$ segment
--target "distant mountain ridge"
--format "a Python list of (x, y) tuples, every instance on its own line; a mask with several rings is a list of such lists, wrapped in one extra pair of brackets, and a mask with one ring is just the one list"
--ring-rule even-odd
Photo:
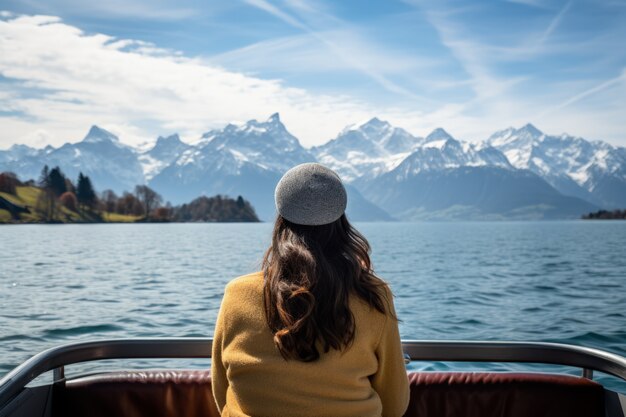
[(94, 125), (81, 142), (39, 149), (17, 144), (0, 153), (0, 171), (12, 171), (22, 178), (37, 178), (44, 164), (61, 167), (68, 176), (75, 177), (80, 170), (91, 177), (98, 190), (112, 189), (118, 193), (145, 182), (174, 204), (203, 195), (241, 195), (250, 200), (263, 220), (270, 220), (274, 217), (273, 191), (278, 180), (287, 169), (300, 163), (318, 161), (336, 170), (346, 183), (349, 195), (348, 215), (354, 220), (369, 221), (380, 220), (536, 218), (577, 218), (584, 213), (602, 208), (626, 207), (626, 149), (598, 141), (594, 142), (566, 135), (548, 136), (529, 124), (519, 129), (509, 128), (495, 133), (483, 142), (471, 143), (457, 140), (440, 127), (425, 137), (418, 137), (377, 118), (348, 127), (323, 145), (307, 149), (286, 129), (277, 112), (264, 121), (251, 120), (241, 125), (228, 124), (224, 128), (207, 131), (194, 146), (183, 142), (177, 134), (158, 138), (151, 150), (143, 151), (122, 144), (115, 135)]
[(626, 206), (626, 148), (613, 146), (601, 141), (588, 141), (584, 139), (567, 135), (555, 136), (546, 135), (530, 123), (519, 129), (510, 128), (496, 133), (486, 140), (486, 143), (504, 153), (513, 166), (520, 169), (529, 169), (543, 178), (563, 194), (579, 197), (605, 208), (616, 208)]

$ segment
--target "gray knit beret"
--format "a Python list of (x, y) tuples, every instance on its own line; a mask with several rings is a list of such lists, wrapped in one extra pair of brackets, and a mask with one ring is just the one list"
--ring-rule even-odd
[(340, 178), (334, 171), (317, 163), (305, 163), (296, 166), (287, 171), (279, 182), (275, 190), (275, 202), (278, 213), (284, 218), (293, 223), (303, 225), (322, 225), (334, 222), (341, 217), (347, 206), (347, 194)]

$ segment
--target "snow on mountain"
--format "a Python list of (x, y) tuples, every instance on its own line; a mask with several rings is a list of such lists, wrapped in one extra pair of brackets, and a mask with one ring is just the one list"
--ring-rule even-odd
[(21, 145), (15, 145), (6, 152), (3, 158), (0, 151), (0, 171), (10, 171), (15, 173), (22, 179), (38, 179), (45, 164), (50, 167), (59, 166), (70, 179), (76, 180), (80, 171), (90, 177), (97, 190), (101, 191), (108, 188), (119, 192), (133, 189), (135, 185), (144, 183), (144, 176), (135, 151), (130, 147), (121, 143), (115, 135), (97, 126), (92, 126), (83, 140), (77, 143), (67, 143), (58, 148), (48, 146), (43, 149), (36, 149)]
[(31, 157), (36, 156), (42, 152), (43, 150), (30, 147), (26, 145), (18, 144), (14, 144), (16, 145), (11, 146), (6, 153), (7, 160), (19, 160), (27, 157)]
[(519, 169), (528, 169), (539, 175), (564, 194), (580, 197), (609, 208), (626, 205), (626, 149), (613, 146), (604, 142), (596, 141), (592, 142), (565, 134), (558, 136), (546, 135), (530, 123), (519, 129), (510, 128), (497, 132), (484, 142), (498, 149), (504, 153), (513, 166)]
[(214, 130), (203, 136), (205, 140), (201, 141), (197, 146), (189, 147), (166, 167), (150, 180), (149, 185), (175, 203), (185, 202), (200, 195), (228, 194), (232, 196), (243, 195), (252, 203), (261, 218), (268, 220), (274, 217), (273, 189), (284, 172), (295, 165), (306, 162), (315, 161), (315, 157), (300, 145), (297, 139), (286, 130), (277, 113), (265, 121), (252, 120), (240, 125), (230, 124), (220, 130)]
[(357, 179), (365, 179), (374, 177), (390, 170), (396, 166), (405, 158), (421, 143), (422, 139), (413, 136), (405, 130), (391, 126), (388, 122), (382, 121), (376, 117), (364, 123), (347, 127), (334, 139), (321, 146), (315, 147), (312, 151), (320, 162), (332, 168), (347, 182), (351, 182)]
[(150, 180), (162, 170), (174, 161), (179, 158), (181, 154), (188, 150), (191, 146), (181, 141), (178, 134), (174, 134), (166, 137), (159, 136), (154, 146), (149, 150), (140, 154), (139, 159), (146, 181)]
[(301, 145), (296, 137), (289, 133), (280, 119), (279, 114), (275, 113), (265, 121), (251, 120), (240, 126), (230, 124), (221, 131), (214, 132), (211, 141), (205, 146), (206, 150), (218, 151), (227, 150), (239, 164), (244, 163), (253, 163), (265, 169), (284, 172), (295, 165), (305, 162), (315, 161), (315, 157)]
[(144, 183), (144, 175), (135, 150), (129, 146), (122, 144), (115, 135), (97, 126), (92, 126), (88, 133), (82, 141), (77, 143), (67, 143), (44, 156), (42, 161), (51, 166), (59, 166), (68, 177), (75, 180), (80, 172), (90, 177), (96, 189), (100, 191), (111, 189), (118, 193), (133, 190), (136, 185)]
[(422, 171), (441, 170), (466, 166), (494, 166), (507, 169), (513, 169), (504, 155), (493, 147), (479, 145), (458, 141), (453, 138), (442, 129), (438, 129), (426, 137), (424, 145), (418, 148), (405, 159), (392, 171), (398, 179), (405, 179)]
[(93, 125), (90, 129), (88, 133), (85, 137), (82, 142), (85, 143), (91, 143), (95, 144), (100, 143), (111, 143), (116, 145), (123, 146), (119, 141), (118, 137), (110, 132), (95, 125)]
[(447, 132), (442, 128), (436, 128), (428, 135), (426, 137), (423, 142), (425, 145), (430, 144), (435, 147), (437, 143), (444, 143), (449, 140), (454, 138)]
[(496, 166), (510, 169), (512, 168), (505, 156), (495, 148), (484, 144), (474, 144), (458, 141), (442, 128), (437, 128), (425, 138), (414, 137), (402, 129), (393, 127), (388, 123), (375, 118), (363, 124), (346, 128), (338, 137), (325, 144), (312, 150), (321, 162), (336, 170), (347, 182), (353, 182), (357, 187), (361, 187), (371, 180), (388, 172), (394, 171), (405, 176), (424, 170), (432, 170), (463, 166)]
[[(582, 198), (602, 208), (626, 207), (626, 149), (567, 135), (549, 136), (529, 123), (520, 129), (510, 128), (495, 133), (484, 142), (477, 144), (457, 140), (441, 127), (422, 139), (377, 118), (345, 128), (338, 136), (325, 144), (308, 150), (286, 129), (277, 113), (263, 121), (252, 120), (238, 125), (232, 124), (206, 132), (195, 146), (185, 143), (176, 135), (160, 137), (149, 150), (132, 148), (121, 143), (116, 136), (94, 125), (81, 142), (39, 149), (17, 144), (0, 153), (0, 171), (13, 171), (22, 179), (38, 178), (43, 166), (59, 166), (73, 180), (80, 171), (90, 176), (97, 190), (132, 191), (136, 185), (147, 182), (173, 204), (187, 202), (200, 195), (241, 195), (252, 202), (261, 218), (269, 221), (274, 215), (273, 190), (282, 173), (295, 165), (316, 160), (335, 169), (348, 185), (354, 207), (349, 207), (349, 213), (358, 213), (354, 219), (389, 219), (388, 214), (361, 197), (360, 192), (393, 214), (406, 219), (418, 214), (410, 206), (429, 208), (436, 201), (456, 203), (464, 184), (477, 192), (483, 187), (500, 187), (498, 180), (513, 184), (527, 184), (524, 192), (540, 191), (551, 199), (556, 215), (564, 210), (564, 204), (569, 201), (577, 208), (568, 215), (585, 206), (576, 200), (560, 200), (532, 177), (514, 173), (519, 170), (530, 171), (564, 195)], [(482, 210), (505, 206), (494, 203), (507, 193), (503, 189), (498, 193), (485, 194), (491, 203), (467, 198), (464, 203), (479, 204)], [(402, 215), (396, 210), (403, 198), (409, 199)], [(543, 200), (526, 199), (527, 208)], [(432, 186), (443, 187), (434, 194)], [(415, 194), (415, 201), (408, 197)]]
[[(271, 220), (275, 217), (274, 198), (274, 189), (281, 176), (289, 169), (298, 164), (316, 161), (315, 156), (300, 145), (299, 141), (286, 130), (277, 113), (265, 121), (252, 120), (240, 125), (230, 124), (220, 130), (213, 130), (204, 134), (198, 145), (188, 148), (167, 167), (150, 180), (149, 185), (175, 203), (185, 202), (200, 195), (224, 194), (233, 196), (242, 195), (251, 202), (261, 219)], [(346, 186), (350, 201), (347, 211), (353, 220), (390, 220), (391, 216), (364, 198), (354, 187)]]

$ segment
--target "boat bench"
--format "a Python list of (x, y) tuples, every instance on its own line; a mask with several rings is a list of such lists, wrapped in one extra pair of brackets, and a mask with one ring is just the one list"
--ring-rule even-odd
[[(436, 417), (585, 417), (605, 417), (604, 390), (601, 385), (586, 378), (563, 375), (524, 373), (470, 373), (448, 372), (417, 372), (408, 374), (411, 391), (411, 400), (405, 416)], [(168, 370), (164, 371), (127, 371), (101, 374), (74, 379), (54, 385), (52, 399), (52, 417), (215, 417), (219, 415), (212, 396), (210, 372), (206, 370)]]

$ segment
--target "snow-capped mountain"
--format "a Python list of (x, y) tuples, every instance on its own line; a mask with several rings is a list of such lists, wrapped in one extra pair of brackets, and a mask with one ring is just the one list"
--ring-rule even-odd
[(388, 122), (374, 118), (362, 124), (347, 127), (334, 139), (321, 146), (311, 149), (319, 161), (335, 170), (345, 181), (350, 182), (360, 179), (365, 180), (375, 177), (394, 168), (404, 159), (421, 143), (423, 139), (415, 137), (403, 129), (391, 126)]
[(166, 137), (159, 136), (154, 146), (149, 150), (139, 155), (139, 161), (142, 167), (146, 181), (150, 180), (173, 162), (183, 153), (192, 146), (182, 142), (178, 134), (174, 134)]
[(428, 135), (424, 139), (423, 144), (431, 144), (436, 147), (438, 142), (446, 142), (447, 140), (454, 139), (449, 133), (442, 128), (436, 128)]
[(615, 147), (604, 142), (596, 141), (592, 142), (565, 134), (558, 136), (546, 135), (530, 123), (519, 129), (510, 128), (497, 132), (487, 139), (485, 143), (502, 151), (514, 167), (521, 169), (529, 169), (543, 178), (563, 194), (582, 198), (607, 208), (618, 208), (626, 205), (626, 148)]
[(405, 178), (423, 171), (456, 168), (466, 166), (494, 166), (509, 169), (513, 168), (503, 154), (495, 148), (488, 146), (483, 146), (456, 140), (440, 127), (426, 137), (425, 142), (401, 162), (393, 171), (397, 178)]
[(20, 144), (0, 152), (0, 171), (13, 171), (22, 179), (38, 179), (43, 165), (58, 166), (72, 179), (81, 171), (90, 176), (97, 190), (132, 191), (135, 185), (147, 183), (173, 204), (184, 203), (200, 195), (241, 195), (250, 200), (262, 219), (271, 220), (274, 215), (273, 190), (278, 180), (286, 170), (300, 163), (318, 161), (336, 170), (346, 182), (349, 196), (348, 215), (354, 220), (389, 220), (390, 214), (399, 219), (446, 218), (544, 218), (577, 217), (596, 208), (626, 207), (626, 149), (566, 135), (549, 137), (530, 124), (518, 129), (511, 128), (498, 132), (480, 144), (458, 141), (442, 128), (436, 129), (424, 138), (418, 137), (377, 118), (345, 128), (335, 139), (307, 151), (285, 127), (277, 113), (263, 121), (252, 120), (239, 125), (232, 124), (205, 133), (195, 145), (184, 143), (176, 134), (158, 138), (154, 146), (146, 151), (132, 148), (121, 143), (115, 135), (94, 125), (82, 141), (53, 148), (35, 149)]
[[(314, 155), (300, 145), (299, 141), (286, 130), (277, 113), (265, 121), (252, 120), (242, 125), (229, 124), (224, 129), (211, 131), (205, 134), (198, 146), (190, 147), (162, 171), (149, 181), (149, 185), (173, 202), (184, 202), (203, 194), (208, 195), (221, 194), (242, 195), (251, 202), (260, 218), (270, 221), (274, 216), (274, 189), (281, 176), (290, 168), (301, 163), (317, 161)], [(389, 215), (363, 198), (355, 188), (348, 187), (350, 202), (348, 213), (359, 220), (391, 220)]]
[(479, 145), (458, 141), (442, 128), (437, 128), (424, 138), (413, 136), (404, 130), (392, 126), (387, 122), (374, 118), (366, 123), (346, 128), (337, 137), (326, 144), (312, 149), (320, 162), (334, 169), (348, 182), (352, 182), (358, 188), (364, 187), (374, 179), (392, 171), (399, 175), (407, 176), (425, 170), (435, 170), (466, 166), (495, 166), (512, 169), (505, 155), (493, 147), (483, 144)]
[(120, 142), (118, 137), (110, 132), (95, 125), (93, 125), (90, 129), (88, 133), (85, 137), (82, 142), (84, 144), (100, 144), (98, 143), (112, 144), (120, 148), (125, 147)]
[[(264, 207), (273, 201), (273, 194), (261, 195), (266, 191), (264, 185), (270, 183), (276, 183), (282, 174), (291, 167), (300, 163), (314, 161), (314, 157), (300, 145), (296, 138), (288, 132), (276, 113), (266, 121), (261, 122), (253, 120), (239, 126), (231, 124), (220, 130), (214, 130), (203, 136), (204, 140), (194, 147), (189, 147), (148, 183), (156, 190), (176, 202), (188, 201), (198, 195), (229, 194), (241, 194), (250, 200), (262, 217), (265, 213)], [(256, 207), (261, 203), (261, 208)]]
[(355, 181), (365, 196), (398, 218), (406, 220), (449, 218), (480, 218), (487, 219), (510, 218), (539, 218), (580, 217), (580, 213), (594, 209), (593, 205), (577, 198), (563, 196), (537, 175), (527, 170), (520, 170), (513, 167), (503, 153), (486, 143), (476, 144), (456, 140), (442, 128), (438, 128), (428, 135), (419, 146), (395, 168), (366, 182)]
[(144, 173), (137, 159), (137, 154), (134, 149), (121, 143), (115, 135), (97, 126), (92, 126), (88, 133), (83, 140), (77, 143), (67, 143), (56, 149), (50, 146), (43, 149), (36, 149), (23, 146), (13, 147), (7, 151), (9, 157), (2, 164), (0, 170), (14, 172), (22, 179), (38, 179), (44, 165), (52, 166), (60, 166), (67, 176), (75, 180), (80, 172), (88, 175), (101, 191), (105, 189), (112, 189), (117, 192), (134, 189), (135, 185), (144, 183)]
[(265, 169), (280, 172), (284, 172), (295, 165), (305, 162), (315, 161), (315, 157), (301, 145), (297, 138), (288, 132), (281, 120), (279, 114), (275, 113), (265, 121), (251, 120), (240, 126), (230, 124), (221, 130), (214, 130), (202, 136), (208, 143), (202, 148), (204, 153), (211, 152), (227, 152), (231, 154), (238, 167), (246, 163), (252, 163)]

